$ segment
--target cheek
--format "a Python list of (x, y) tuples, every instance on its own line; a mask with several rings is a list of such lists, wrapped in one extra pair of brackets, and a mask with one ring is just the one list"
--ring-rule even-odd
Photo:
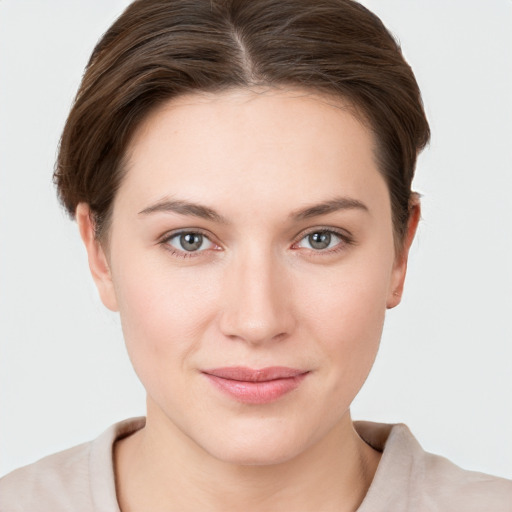
[(163, 265), (136, 264), (132, 258), (131, 262), (121, 262), (114, 277), (124, 337), (129, 355), (136, 372), (145, 385), (157, 376), (156, 369), (163, 367), (163, 373), (169, 375), (178, 367), (182, 369), (193, 353), (199, 350), (200, 343), (205, 331), (215, 315), (216, 289), (212, 276), (204, 275), (199, 269), (194, 273), (187, 269), (170, 269)]
[(304, 310), (304, 317), (308, 319), (308, 332), (318, 340), (324, 354), (330, 358), (332, 364), (324, 366), (331, 371), (332, 386), (338, 386), (342, 380), (345, 384), (350, 383), (356, 390), (361, 386), (370, 370), (378, 350), (385, 317), (387, 293), (389, 282), (389, 272), (383, 264), (370, 266), (362, 264), (337, 269), (331, 273), (329, 280), (312, 280), (308, 285), (308, 308)]

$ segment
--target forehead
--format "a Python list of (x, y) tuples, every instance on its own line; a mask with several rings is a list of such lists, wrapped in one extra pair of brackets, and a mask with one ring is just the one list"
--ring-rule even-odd
[(164, 196), (178, 194), (187, 199), (235, 204), (239, 198), (240, 207), (255, 199), (272, 205), (296, 202), (298, 197), (311, 202), (326, 199), (326, 195), (367, 195), (371, 190), (370, 183), (377, 184), (380, 192), (388, 193), (375, 161), (373, 135), (353, 114), (353, 109), (339, 100), (300, 90), (236, 90), (215, 94), (197, 94), (182, 96), (163, 104), (144, 121), (135, 133), (127, 153), (126, 173), (118, 196), (129, 195), (131, 202), (140, 204), (155, 201)]

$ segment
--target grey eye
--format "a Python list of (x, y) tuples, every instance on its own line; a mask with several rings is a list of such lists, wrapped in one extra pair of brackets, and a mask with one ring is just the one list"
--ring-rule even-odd
[(203, 235), (196, 233), (186, 233), (179, 236), (179, 241), (182, 248), (187, 251), (197, 251), (201, 246), (203, 242)]
[(179, 251), (190, 252), (196, 252), (200, 250), (208, 249), (214, 245), (207, 237), (200, 233), (196, 232), (182, 232), (170, 237), (166, 243), (167, 243)]
[(311, 246), (316, 249), (323, 249), (327, 248), (330, 244), (331, 240), (331, 233), (327, 232), (320, 232), (316, 233), (308, 234), (308, 240)]
[(335, 233), (331, 231), (324, 230), (320, 231), (313, 232), (305, 236), (299, 243), (299, 247), (302, 247), (317, 250), (322, 250), (334, 247), (342, 241), (341, 237)]

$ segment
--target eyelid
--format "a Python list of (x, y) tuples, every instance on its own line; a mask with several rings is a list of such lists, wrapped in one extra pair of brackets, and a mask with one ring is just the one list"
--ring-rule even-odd
[[(213, 239), (214, 237), (207, 231), (201, 228), (193, 228), (182, 228), (169, 231), (165, 233), (157, 239), (157, 243), (163, 246), (174, 255), (181, 257), (192, 257), (197, 256), (209, 250), (220, 250), (220, 244)], [(176, 248), (168, 243), (170, 240), (183, 234), (190, 234), (200, 234), (210, 242), (215, 247), (194, 251), (187, 251)]]
[(295, 244), (300, 241), (307, 236), (313, 233), (322, 232), (327, 232), (332, 233), (338, 236), (347, 242), (354, 243), (353, 235), (348, 231), (343, 229), (330, 226), (314, 226), (316, 227), (309, 228), (303, 231), (295, 237), (294, 245)]
[(199, 228), (192, 227), (190, 228), (181, 228), (173, 230), (168, 231), (158, 237), (157, 242), (164, 242), (178, 235), (189, 233), (201, 234), (207, 238), (211, 241), (211, 234), (203, 229)]
[[(316, 226), (301, 232), (296, 238), (292, 245), (295, 250), (304, 249), (319, 255), (332, 253), (340, 250), (340, 246), (354, 245), (355, 242), (352, 234), (345, 230), (329, 226)], [(325, 232), (333, 234), (342, 240), (341, 242), (329, 249), (321, 249), (317, 250), (313, 249), (301, 248), (294, 247), (305, 238), (314, 233), (318, 233), (320, 232)]]
[[(222, 250), (222, 248), (211, 233), (201, 228), (192, 228), (182, 228), (166, 232), (158, 238), (157, 243), (162, 245), (175, 256), (185, 258), (198, 256), (210, 250)], [(334, 253), (341, 250), (348, 245), (354, 245), (355, 241), (351, 233), (346, 230), (329, 226), (316, 226), (305, 230), (295, 237), (292, 247), (293, 250), (302, 249), (316, 255), (325, 255)], [(195, 251), (189, 251), (181, 250), (173, 246), (168, 243), (170, 239), (186, 233), (200, 234), (216, 247), (212, 248)], [(331, 233), (340, 238), (341, 242), (329, 249), (318, 249), (320, 250), (294, 247), (311, 233), (326, 232)]]

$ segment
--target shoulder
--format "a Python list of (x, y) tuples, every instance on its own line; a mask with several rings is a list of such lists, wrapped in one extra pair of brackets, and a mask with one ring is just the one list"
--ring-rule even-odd
[(46, 457), (34, 463), (16, 470), (0, 479), (0, 512), (88, 512), (99, 509), (111, 512), (119, 512), (115, 494), (115, 482), (112, 458), (112, 449), (115, 441), (141, 428), (144, 424), (144, 418), (137, 418), (114, 424), (95, 440)]
[(407, 427), (403, 424), (389, 425), (366, 422), (356, 422), (355, 427), (361, 437), (375, 448), (383, 452), (381, 461), (367, 495), (359, 512), (387, 510), (389, 506), (396, 512), (416, 511), (443, 512), (451, 512), (460, 510), (466, 512), (512, 512), (512, 481), (501, 478), (462, 469), (444, 457), (424, 451)]
[(76, 510), (76, 504), (72, 500), (78, 493), (84, 502), (82, 510), (91, 510), (90, 496), (87, 490), (88, 461), (92, 443), (85, 443), (44, 458), (34, 463), (11, 472), (0, 480), (0, 511), (7, 512), (50, 510)]
[(441, 456), (425, 452), (419, 461), (421, 470), (419, 473), (418, 486), (422, 491), (422, 500), (426, 503), (438, 504), (438, 510), (464, 510), (468, 512), (481, 512), (485, 511), (502, 512), (512, 512), (512, 481), (478, 472), (470, 471), (463, 469)]

